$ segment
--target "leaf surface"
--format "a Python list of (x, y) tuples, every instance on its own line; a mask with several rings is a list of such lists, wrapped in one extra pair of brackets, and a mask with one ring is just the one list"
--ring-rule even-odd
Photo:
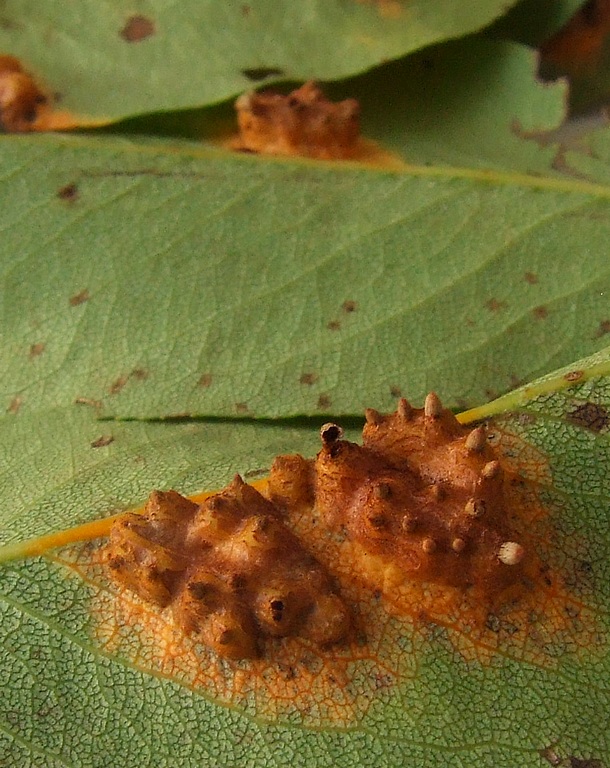
[[(129, 765), (195, 765), (207, 762), (226, 766), (353, 765), (372, 758), (378, 766), (403, 766), (405, 758), (423, 765), (541, 766), (541, 753), (566, 761), (609, 758), (605, 718), (610, 694), (608, 642), (610, 593), (605, 569), (609, 560), (607, 467), (610, 390), (607, 377), (595, 376), (582, 384), (523, 403), (517, 411), (496, 417), (492, 426), (504, 457), (534, 482), (551, 515), (554, 534), (549, 561), (570, 576), (574, 601), (565, 605), (580, 616), (570, 630), (515, 640), (498, 626), (498, 645), (489, 658), (472, 649), (468, 637), (442, 627), (424, 629), (406, 620), (386, 619), (374, 654), (349, 662), (346, 678), (332, 700), (319, 699), (313, 709), (298, 709), (257, 687), (246, 699), (226, 665), (213, 688), (202, 685), (208, 658), (200, 655), (196, 673), (186, 649), (162, 650), (162, 632), (152, 637), (131, 628), (115, 635), (117, 598), (99, 571), (86, 565), (95, 549), (75, 547), (51, 557), (3, 566), (0, 571), (2, 623), (1, 661), (6, 692), (2, 702), (3, 731), (0, 754), (8, 765)], [(3, 513), (5, 528), (26, 535), (96, 514), (156, 479), (190, 490), (197, 476), (219, 483), (228, 475), (227, 454), (237, 457), (231, 469), (261, 468), (275, 450), (314, 451), (315, 433), (262, 425), (101, 423), (116, 438), (110, 445), (92, 450), (89, 441), (101, 428), (89, 411), (72, 408), (45, 418), (24, 415), (23, 427), (34, 439), (53, 429), (63, 452), (70, 449), (77, 470), (67, 482), (59, 459), (37, 498), (20, 498), (19, 490), (40, 457), (33, 448), (22, 466), (3, 476), (3, 494), (16, 500), (9, 514)], [(2, 420), (2, 443), (9, 451), (22, 437), (15, 421)], [(82, 498), (83, 487), (92, 495), (86, 511), (65, 507), (70, 498)], [(574, 365), (572, 371), (610, 362), (608, 351)], [(597, 407), (597, 428), (585, 421), (584, 404)]]
[[(400, 98), (389, 121), (368, 112), (367, 129), (406, 160), (397, 170), (234, 156), (194, 143), (83, 137), (3, 137), (0, 163), (2, 251), (0, 266), (1, 528), (7, 542), (47, 533), (140, 503), (153, 487), (175, 487), (184, 492), (222, 486), (236, 471), (255, 478), (277, 452), (316, 453), (321, 420), (394, 405), (398, 390), (418, 402), (433, 387), (452, 405), (475, 406), (520, 382), (604, 347), (609, 330), (607, 245), (608, 151), (603, 135), (590, 140), (594, 152), (559, 153), (542, 135), (562, 116), (563, 88), (543, 90), (533, 79), (532, 56), (519, 47), (471, 41), (428, 52), (434, 65), (428, 74), (418, 56), (404, 88), (413, 102), (430, 97), (410, 115)], [(1, 765), (296, 766), (404, 765), (405, 759), (422, 766), (540, 766), (558, 757), (566, 767), (587, 759), (608, 763), (608, 630), (607, 441), (604, 414), (610, 403), (607, 380), (599, 374), (575, 389), (516, 406), (517, 412), (496, 421), (501, 450), (534, 482), (552, 513), (552, 565), (571, 576), (570, 602), (550, 601), (556, 632), (510, 641), (510, 627), (491, 621), (498, 643), (486, 650), (455, 630), (384, 617), (375, 626), (375, 653), (311, 667), (293, 680), (273, 667), (252, 678), (213, 665), (203, 651), (173, 640), (157, 616), (142, 614), (138, 631), (120, 631), (123, 605), (96, 566), (93, 546), (0, 568)], [(434, 117), (468, 71), (482, 79), (459, 95), (436, 125)], [(272, 422), (252, 417), (285, 417), (312, 414), (312, 420)], [(574, 634), (561, 629), (559, 618), (566, 614)], [(581, 368), (609, 359), (606, 350)], [(431, 86), (445, 82), (442, 100)]]
[(458, 9), (446, 0), (407, 2), (400, 0), (348, 0), (308, 0), (283, 7), (280, 14), (273, 0), (242, 2), (191, 1), (177, 6), (154, 0), (146, 0), (131, 8), (116, 0), (102, 4), (90, 0), (79, 4), (78, 12), (67, 14), (55, 3), (11, 0), (3, 5), (0, 50), (19, 56), (51, 89), (61, 95), (61, 109), (111, 122), (135, 114), (178, 109), (217, 103), (264, 81), (317, 79), (326, 80), (347, 77), (435, 42), (477, 32), (513, 4), (496, 0), (475, 0)]

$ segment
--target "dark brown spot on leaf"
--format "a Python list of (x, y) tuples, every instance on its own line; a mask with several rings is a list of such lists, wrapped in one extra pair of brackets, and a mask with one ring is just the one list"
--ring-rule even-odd
[(95, 408), (96, 409), (101, 409), (102, 405), (103, 405), (101, 401), (90, 398), (84, 397), (77, 397), (74, 402), (77, 405), (83, 405)]
[(113, 382), (109, 389), (109, 394), (114, 395), (119, 394), (123, 388), (124, 388), (128, 381), (128, 376), (121, 376)]
[(244, 414), (248, 413), (249, 409), (247, 403), (241, 402), (237, 402), (234, 407), (235, 407), (236, 412), (240, 414)]
[(57, 195), (61, 200), (68, 202), (73, 202), (77, 199), (78, 195), (78, 188), (76, 183), (71, 183), (66, 185), (58, 190)]
[(400, 388), (396, 386), (391, 386), (390, 389), (390, 393), (393, 398), (398, 398), (402, 397), (402, 392)]
[(332, 331), (336, 331), (341, 329), (341, 323), (337, 320), (332, 320), (334, 321), (330, 321), (327, 325), (327, 328)]
[(139, 42), (155, 34), (155, 27), (152, 20), (142, 15), (132, 15), (127, 21), (119, 35), (128, 43)]
[(30, 345), (29, 355), (30, 359), (40, 356), (44, 352), (46, 344), (40, 342)]
[(569, 758), (570, 762), (570, 768), (605, 768), (601, 760), (593, 758), (585, 758), (583, 759), (572, 756)]
[(571, 412), (567, 416), (568, 421), (575, 425), (589, 429), (598, 433), (609, 425), (610, 419), (607, 409), (598, 403), (587, 402), (578, 406)]
[(84, 303), (90, 299), (90, 295), (88, 289), (84, 289), (76, 294), (70, 297), (69, 302), (70, 306), (74, 307)]
[(601, 321), (597, 330), (595, 334), (595, 338), (600, 338), (606, 334), (610, 333), (610, 320), (605, 319)]
[(254, 82), (258, 82), (271, 77), (278, 77), (284, 74), (283, 70), (271, 67), (267, 68), (262, 67), (260, 68), (250, 68), (242, 70), (242, 74), (248, 79)]
[(507, 304), (505, 301), (501, 301), (495, 298), (492, 298), (485, 303), (486, 308), (490, 311), (497, 312), (506, 308)]
[(580, 380), (584, 376), (584, 372), (581, 370), (574, 370), (569, 372), (564, 375), (564, 379), (569, 382), (575, 382)]
[(20, 396), (15, 396), (11, 401), (7, 409), (7, 413), (17, 414), (22, 404), (23, 400)]
[(244, 4), (241, 8), (242, 15), (245, 17), (248, 17), (251, 11), (250, 5)]
[(560, 766), (562, 762), (562, 759), (555, 750), (554, 744), (549, 746), (539, 751), (540, 756), (544, 759), (552, 766)]
[(133, 378), (139, 381), (142, 381), (147, 379), (149, 375), (148, 371), (140, 367), (133, 369), (130, 375), (132, 379)]
[(203, 388), (208, 388), (211, 386), (213, 378), (211, 373), (203, 373), (200, 377), (198, 381), (198, 387)]
[(317, 405), (319, 409), (325, 409), (325, 410), (329, 409), (331, 405), (331, 401), (330, 397), (326, 394), (321, 394), (318, 399)]
[(317, 381), (317, 377), (315, 373), (311, 372), (306, 372), (301, 375), (300, 379), (300, 383), (304, 385), (313, 385)]
[(524, 275), (524, 280), (528, 283), (532, 285), (538, 283), (538, 277), (535, 273), (531, 272), (526, 272)]
[(347, 300), (343, 302), (342, 306), (342, 310), (346, 313), (351, 313), (356, 311), (358, 307), (356, 302), (352, 300)]
[(540, 320), (546, 319), (548, 316), (548, 310), (545, 306), (541, 305), (534, 308), (533, 313), (535, 319)]
[(114, 442), (114, 437), (111, 435), (102, 435), (90, 444), (92, 448), (98, 448), (105, 447), (109, 445)]

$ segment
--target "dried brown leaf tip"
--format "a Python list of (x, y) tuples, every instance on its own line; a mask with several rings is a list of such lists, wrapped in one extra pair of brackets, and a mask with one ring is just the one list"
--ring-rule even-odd
[(328, 101), (314, 82), (308, 82), (287, 95), (269, 91), (245, 93), (236, 100), (236, 107), (240, 137), (235, 148), (252, 152), (277, 155), (295, 155), (323, 159), (344, 159), (354, 157), (358, 151), (360, 106), (354, 98), (335, 103)]
[(47, 97), (37, 85), (31, 75), (24, 70), (19, 60), (12, 56), (0, 55), (0, 121), (5, 132), (25, 132), (34, 130), (36, 121), (42, 108), (47, 102)]

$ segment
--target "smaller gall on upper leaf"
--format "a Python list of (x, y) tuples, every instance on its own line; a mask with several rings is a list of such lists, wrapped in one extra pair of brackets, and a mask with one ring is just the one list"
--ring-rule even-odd
[(41, 110), (47, 102), (47, 97), (37, 85), (31, 75), (24, 70), (19, 60), (12, 56), (0, 55), (0, 121), (2, 128), (5, 132), (27, 132), (35, 129), (35, 123)]
[(336, 103), (327, 100), (320, 89), (312, 82), (308, 82), (287, 95), (270, 91), (248, 92), (238, 98), (235, 104), (240, 136), (233, 148), (259, 153), (291, 156), (295, 155), (321, 159), (345, 159), (355, 157), (359, 150), (359, 120), (360, 110), (358, 102), (353, 98)]

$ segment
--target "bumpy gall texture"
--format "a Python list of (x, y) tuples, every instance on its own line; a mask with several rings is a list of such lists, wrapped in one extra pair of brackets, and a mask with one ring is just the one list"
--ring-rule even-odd
[(172, 491), (152, 493), (143, 515), (128, 514), (114, 525), (104, 558), (116, 580), (145, 600), (171, 611), (176, 624), (225, 658), (254, 658), (262, 651), (265, 638), (298, 636), (324, 646), (343, 641), (351, 631), (349, 610), (334, 589), (329, 575), (316, 559), (309, 554), (282, 521), (278, 507), (237, 477), (227, 488), (198, 505)]
[[(402, 398), (393, 415), (367, 410), (362, 446), (343, 439), (341, 427), (328, 423), (321, 428), (322, 448), (313, 461), (294, 454), (276, 457), (263, 495), (237, 477), (227, 488), (198, 505), (172, 491), (152, 494), (143, 515), (128, 514), (115, 525), (104, 557), (117, 581), (143, 598), (171, 612), (177, 626), (229, 659), (251, 657), (265, 652), (269, 638), (298, 636), (322, 647), (353, 640), (354, 616), (360, 611), (352, 587), (357, 582), (391, 600), (394, 588), (407, 584), (438, 585), (472, 597), (488, 609), (515, 598), (527, 578), (532, 559), (514, 527), (506, 499), (509, 477), (488, 442), (485, 427), (464, 428), (432, 392), (421, 409), (414, 409)], [(337, 554), (315, 546), (322, 532), (342, 542), (339, 557), (354, 560), (345, 568), (337, 567)], [(341, 581), (342, 594), (351, 594), (352, 608), (348, 608), (329, 573)], [(313, 533), (302, 527), (309, 509), (313, 514)]]
[(272, 469), (269, 485), (271, 497), (283, 495), (278, 486), (300, 487), (307, 477), (313, 476), (313, 496), (319, 517), (332, 529), (346, 529), (348, 537), (360, 546), (359, 566), (354, 569), (370, 586), (390, 589), (392, 580), (436, 583), (467, 590), (490, 602), (523, 579), (526, 551), (511, 529), (505, 502), (505, 474), (492, 448), (488, 445), (485, 427), (464, 428), (434, 394), (430, 393), (422, 409), (414, 409), (402, 398), (395, 413), (385, 415), (367, 409), (362, 445), (343, 440), (338, 428), (328, 424), (321, 429), (323, 446), (311, 468), (293, 463), (291, 483), (286, 480), (287, 468), (280, 457)]
[(267, 91), (243, 94), (236, 102), (240, 139), (236, 148), (247, 151), (278, 155), (297, 155), (321, 159), (338, 159), (354, 157), (358, 150), (359, 132), (359, 105), (356, 100), (350, 99), (335, 103), (328, 101), (314, 82), (309, 82), (287, 95)]
[(40, 108), (47, 100), (45, 96), (28, 73), (24, 71), (19, 60), (11, 56), (0, 55), (0, 123), (3, 130), (7, 132), (26, 132), (32, 130)]

